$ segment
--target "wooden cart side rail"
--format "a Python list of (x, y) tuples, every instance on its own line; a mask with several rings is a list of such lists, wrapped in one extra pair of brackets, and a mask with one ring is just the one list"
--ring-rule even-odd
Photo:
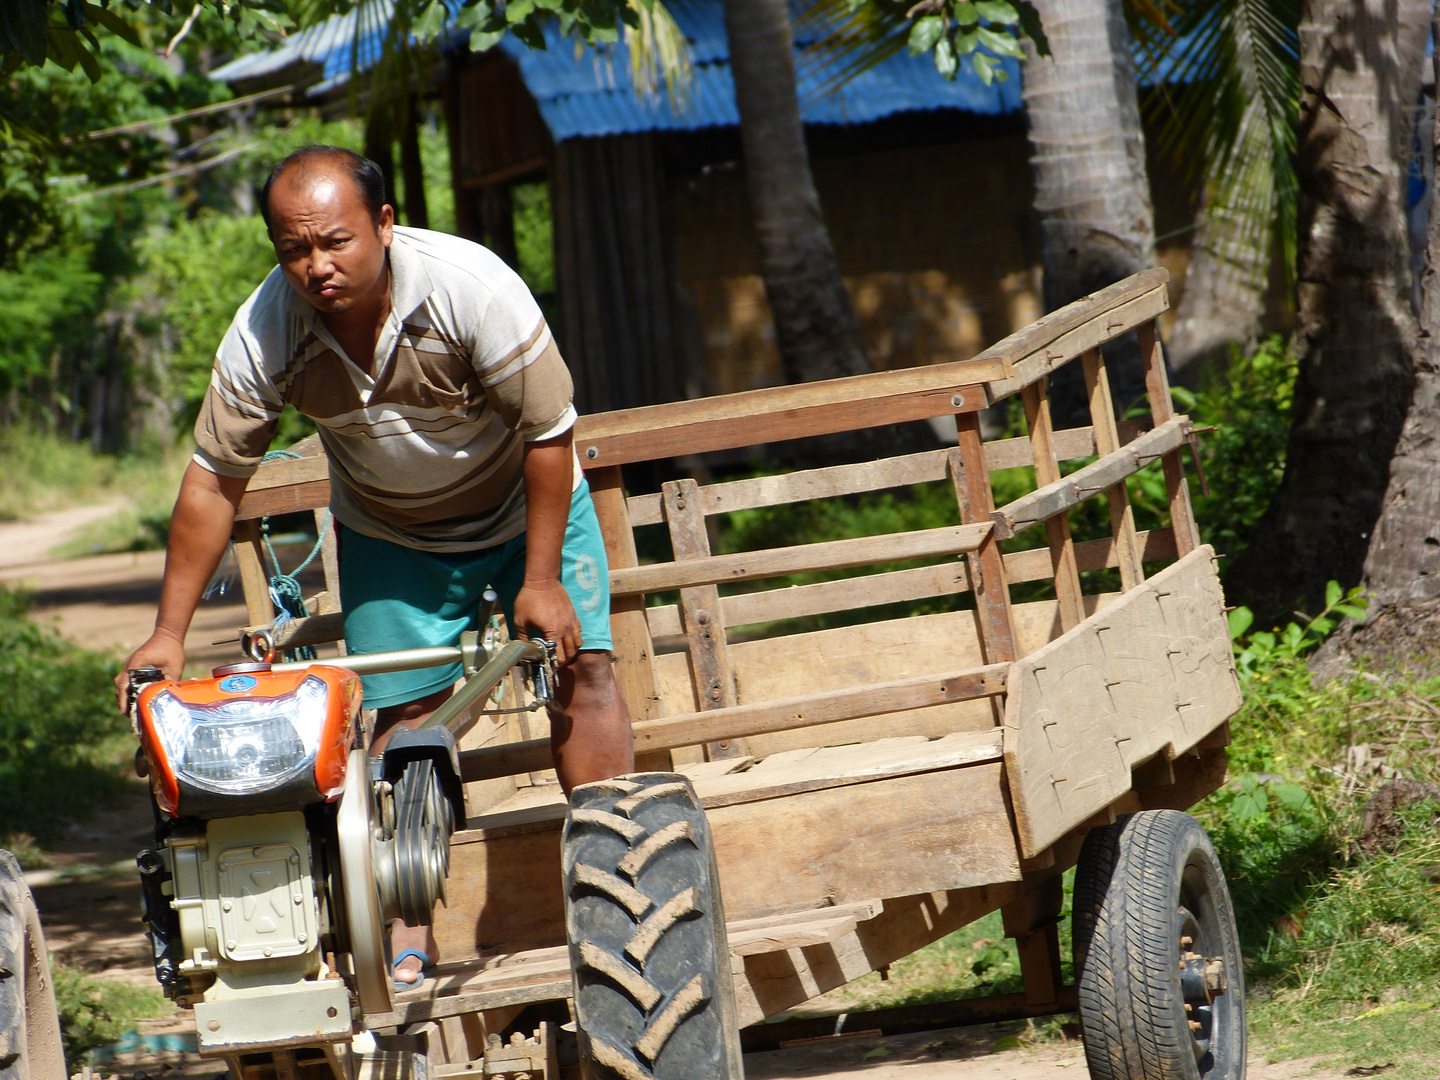
[[(968, 567), (959, 561), (939, 565), (720, 597), (721, 623), (726, 627), (750, 625), (962, 593), (973, 588)], [(1036, 548), (1003, 555), (1006, 581), (1011, 584), (1048, 579), (1053, 573), (1048, 548)], [(1083, 572), (1120, 566), (1120, 555), (1112, 536), (1075, 544), (1077, 567)], [(1144, 562), (1168, 561), (1177, 557), (1173, 534), (1168, 527), (1136, 534)], [(660, 605), (646, 608), (652, 638), (679, 636), (682, 632), (677, 605)]]
[[(698, 491), (703, 513), (708, 516), (723, 513), (946, 480), (950, 449), (940, 449), (855, 464), (826, 467), (700, 486)], [(1029, 439), (1024, 436), (985, 442), (984, 447), (988, 472), (1034, 465)], [(1072, 460), (1097, 454), (1094, 428), (1080, 427), (1055, 432), (1055, 446), (1062, 460)], [(661, 524), (664, 518), (661, 494), (631, 495), (627, 500), (633, 526)], [(1140, 431), (1137, 424), (1127, 430), (1132, 437)]]
[(1176, 416), (1125, 446), (1070, 474), (1043, 486), (991, 513), (998, 538), (1009, 538), (1029, 527), (1059, 515), (1118, 484), (1150, 464), (1184, 445), (1192, 433), (1192, 424), (1187, 416)]
[[(796, 697), (637, 722), (632, 727), (637, 752), (656, 751), (869, 717), (1004, 694), (1009, 664), (998, 664), (817, 693)], [(548, 738), (469, 749), (461, 754), (462, 778), (466, 783), (550, 767), (551, 758)]]
[[(616, 465), (733, 448), (980, 410), (1034, 382), (1061, 365), (1152, 320), (1168, 308), (1167, 271), (1157, 268), (1142, 272), (1044, 317), (970, 360), (630, 409), (583, 417), (576, 424), (576, 445), (586, 465)], [(984, 370), (998, 373), (977, 377)]]
[(960, 554), (976, 550), (993, 529), (990, 522), (854, 538), (616, 569), (610, 575), (612, 598), (705, 585), (760, 579), (798, 573), (840, 569), (872, 564)]

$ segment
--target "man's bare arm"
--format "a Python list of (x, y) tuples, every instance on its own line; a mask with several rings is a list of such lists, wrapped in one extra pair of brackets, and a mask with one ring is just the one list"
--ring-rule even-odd
[(162, 590), (154, 634), (129, 657), (115, 681), (118, 706), (124, 711), (129, 682), (127, 670), (149, 666), (159, 668), (168, 679), (179, 679), (185, 660), (184, 639), (204, 589), (217, 568), (231, 536), (236, 510), (248, 483), (247, 479), (220, 476), (192, 462), (184, 475), (171, 520)]
[(584, 645), (579, 622), (570, 599), (560, 582), (561, 556), (573, 491), (574, 470), (573, 433), (567, 432), (559, 437), (525, 444), (523, 469), (526, 494), (526, 565), (524, 582), (515, 602), (516, 634), (541, 637), (557, 642), (557, 661), (567, 665)]

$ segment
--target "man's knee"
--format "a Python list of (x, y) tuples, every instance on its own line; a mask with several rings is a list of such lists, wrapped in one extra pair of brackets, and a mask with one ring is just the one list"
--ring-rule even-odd
[(598, 688), (613, 683), (614, 679), (612, 659), (609, 652), (594, 650), (580, 650), (568, 668), (572, 671), (577, 684), (588, 687)]

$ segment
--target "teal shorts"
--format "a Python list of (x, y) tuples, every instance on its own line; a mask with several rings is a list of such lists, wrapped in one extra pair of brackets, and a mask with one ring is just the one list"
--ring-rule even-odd
[[(478, 604), (487, 585), (496, 589), (513, 636), (513, 604), (523, 581), (526, 549), (524, 533), (499, 546), (471, 552), (445, 553), (421, 551), (340, 527), (338, 538), (342, 603), (347, 650), (354, 655), (410, 648), (458, 645), (462, 631), (477, 629)], [(586, 651), (612, 649), (607, 558), (588, 486), (584, 480), (573, 495), (562, 552), (561, 581), (576, 608)], [(460, 663), (449, 666), (363, 676), (364, 707), (374, 709), (407, 703), (453, 685), (463, 674)]]

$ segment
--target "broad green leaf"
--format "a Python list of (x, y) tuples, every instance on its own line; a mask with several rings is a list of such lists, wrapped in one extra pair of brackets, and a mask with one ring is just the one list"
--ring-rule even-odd
[(518, 39), (532, 48), (540, 50), (546, 50), (547, 46), (543, 32), (534, 21), (526, 21), (512, 27), (513, 32)]
[(956, 76), (959, 64), (958, 58), (948, 37), (942, 37), (936, 46), (934, 55), (936, 67), (940, 74), (947, 79), (953, 80)]
[(1311, 802), (1309, 794), (1302, 788), (1294, 784), (1283, 783), (1274, 786), (1274, 792), (1277, 798), (1286, 808), (1296, 811), (1301, 810), (1309, 806)]
[(975, 69), (983, 84), (987, 86), (994, 82), (995, 70), (995, 62), (993, 58), (984, 53), (976, 51), (971, 54)]
[(954, 40), (956, 54), (963, 56), (971, 54), (976, 50), (978, 43), (978, 35), (973, 31), (956, 33)]
[(489, 31), (477, 29), (472, 31), (469, 42), (470, 52), (484, 52), (495, 46), (503, 38), (505, 30)]
[(1343, 591), (1338, 581), (1332, 579), (1327, 583), (1325, 597), (1326, 607), (1333, 607), (1343, 598)]
[(998, 56), (1010, 56), (1018, 59), (1023, 58), (1023, 51), (1014, 37), (1007, 33), (986, 27), (981, 27), (976, 31), (982, 44), (986, 46), (990, 51)]
[(917, 55), (933, 48), (945, 30), (945, 21), (939, 15), (930, 15), (921, 18), (914, 23), (910, 31), (908, 43), (911, 55)]
[(1006, 0), (975, 0), (975, 7), (979, 15), (992, 23), (1003, 25), (1012, 25), (1018, 23), (1020, 19), (1019, 12)]
[(85, 14), (88, 19), (102, 26), (134, 46), (143, 47), (142, 41), (136, 28), (112, 11), (97, 4), (85, 3)]
[(506, 8), (506, 19), (511, 25), (522, 24), (535, 9), (535, 0), (510, 0)]
[(970, 0), (959, 0), (954, 11), (954, 15), (956, 23), (963, 27), (977, 24), (980, 16), (975, 3)]
[(1042, 57), (1051, 57), (1051, 50), (1037, 10), (1031, 0), (1014, 0), (1019, 17), (1019, 24), (1023, 33), (1033, 41), (1038, 55)]
[(1355, 606), (1348, 604), (1338, 604), (1334, 607), (1335, 612), (1345, 617), (1357, 620), (1364, 619), (1367, 610), (1362, 606)]
[(1228, 616), (1229, 633), (1232, 641), (1236, 640), (1248, 630), (1254, 621), (1254, 614), (1248, 607), (1240, 606), (1231, 611)]

